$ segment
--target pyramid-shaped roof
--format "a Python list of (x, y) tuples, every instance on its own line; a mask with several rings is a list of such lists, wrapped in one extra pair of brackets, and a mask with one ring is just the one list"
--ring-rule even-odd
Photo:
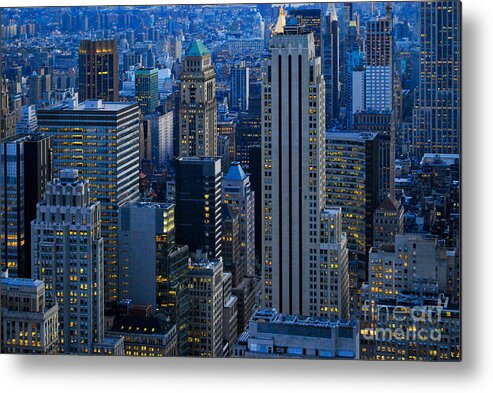
[(233, 163), (232, 161), (230, 168), (228, 172), (224, 178), (225, 180), (240, 181), (244, 180), (247, 176), (243, 170), (240, 163), (236, 161), (234, 161)]
[(187, 56), (195, 57), (204, 56), (210, 54), (210, 53), (201, 41), (202, 40), (195, 40), (189, 50), (187, 54)]

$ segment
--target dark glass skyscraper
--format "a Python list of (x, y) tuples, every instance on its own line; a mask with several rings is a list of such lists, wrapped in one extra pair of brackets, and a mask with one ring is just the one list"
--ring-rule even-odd
[(177, 244), (188, 245), (191, 253), (201, 250), (212, 258), (219, 258), (221, 254), (221, 157), (182, 157), (176, 160), (176, 202), (175, 219)]
[(323, 73), (325, 81), (326, 111), (326, 124), (330, 125), (332, 121), (336, 120), (339, 115), (339, 92), (340, 94), (339, 84), (339, 24), (334, 6), (328, 9), (328, 13), (324, 18), (324, 28), (322, 40), (322, 49)]

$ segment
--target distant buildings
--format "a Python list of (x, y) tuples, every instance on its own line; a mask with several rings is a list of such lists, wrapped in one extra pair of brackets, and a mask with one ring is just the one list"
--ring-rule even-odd
[(138, 196), (139, 152), (139, 109), (137, 103), (112, 103), (99, 100), (90, 100), (80, 104), (74, 99), (69, 105), (60, 105), (38, 111), (39, 130), (53, 137), (53, 164), (55, 173), (59, 173), (62, 168), (72, 168), (77, 169), (80, 177), (91, 181), (91, 194), (92, 202), (99, 201), (101, 205), (102, 235), (105, 239), (105, 301), (117, 300), (118, 291), (118, 208), (127, 202), (135, 200)]
[(216, 156), (216, 142), (217, 114), (215, 92), (215, 73), (210, 53), (200, 40), (196, 40), (188, 51), (181, 76), (179, 115), (179, 153), (181, 157), (206, 156)]
[(79, 50), (79, 87), (78, 92), (80, 100), (83, 101), (94, 99), (100, 99), (106, 101), (114, 102), (118, 101), (118, 52), (116, 40), (101, 40), (97, 41), (85, 40), (81, 40)]
[(236, 111), (243, 112), (247, 112), (249, 108), (249, 67), (246, 66), (244, 61), (238, 65), (234, 66), (231, 70), (230, 78), (231, 100), (231, 109)]
[(1, 294), (1, 321), (0, 353), (34, 354), (57, 354), (59, 344), (58, 325), (58, 307), (57, 303), (46, 304), (45, 285), (42, 281), (22, 278), (12, 278), (2, 277), (0, 282)]
[(281, 314), (274, 309), (264, 309), (257, 311), (250, 321), (248, 330), (240, 336), (234, 350), (234, 357), (259, 358), (281, 358), (332, 359), (359, 359), (359, 326), (356, 320), (339, 321), (320, 317), (312, 317)]

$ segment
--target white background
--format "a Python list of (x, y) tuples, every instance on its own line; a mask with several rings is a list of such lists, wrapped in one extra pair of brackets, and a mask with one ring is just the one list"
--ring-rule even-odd
[[(339, 361), (251, 360), (237, 359), (162, 359), (49, 356), (0, 356), (0, 391), (5, 392), (83, 392), (98, 391), (137, 392), (232, 392), (273, 391), (322, 392), (345, 391), (412, 392), (443, 391), (458, 392), (486, 391), (486, 387), (492, 387), (492, 332), (493, 246), (492, 210), (493, 152), (493, 103), (492, 99), (493, 47), (493, 0), (463, 0), (463, 76), (462, 181), (463, 198), (462, 207), (463, 233), (463, 363), (403, 363)], [(122, 5), (173, 3), (172, 0), (1, 0), (0, 6), (93, 5), (107, 4)], [(200, 1), (178, 1), (174, 3), (199, 3)]]

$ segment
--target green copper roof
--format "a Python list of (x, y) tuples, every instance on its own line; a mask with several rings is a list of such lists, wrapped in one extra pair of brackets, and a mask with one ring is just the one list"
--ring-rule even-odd
[(186, 56), (202, 56), (210, 54), (210, 53), (200, 40), (195, 40), (188, 52)]

